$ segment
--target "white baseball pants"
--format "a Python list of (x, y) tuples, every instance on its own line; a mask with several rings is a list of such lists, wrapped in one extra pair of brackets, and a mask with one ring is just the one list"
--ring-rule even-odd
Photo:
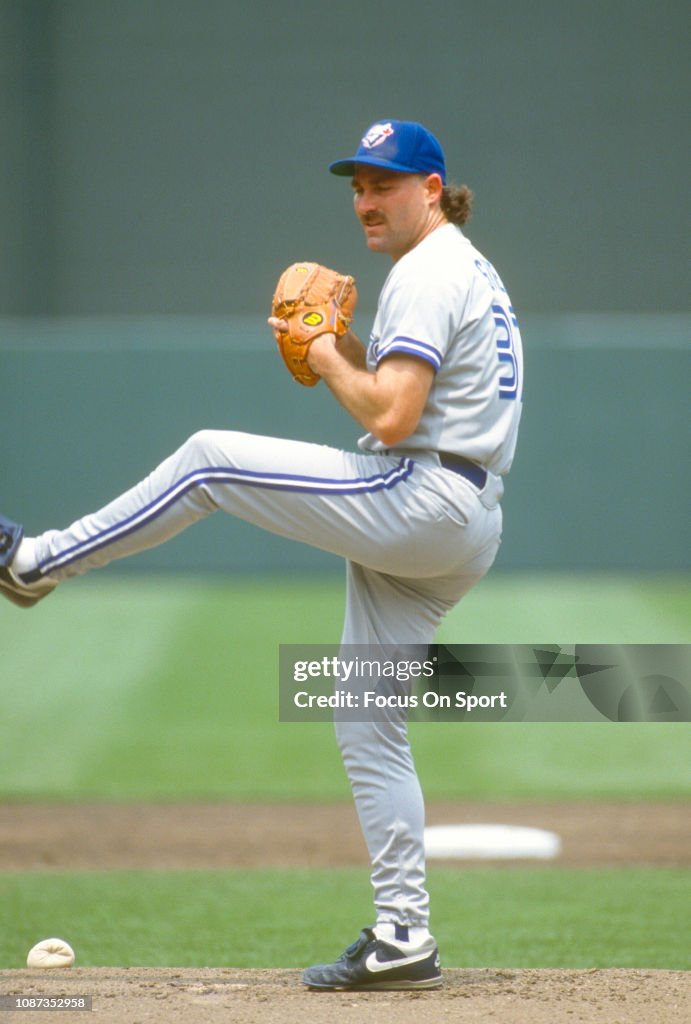
[[(502, 482), (490, 474), (482, 492), (453, 471), (442, 469), (435, 453), (397, 451), (384, 455), (353, 453), (317, 445), (227, 431), (207, 430), (194, 435), (140, 483), (97, 512), (80, 519), (63, 531), (48, 531), (35, 539), (39, 571), (59, 581), (160, 544), (218, 508), (282, 536), (343, 556), (347, 563), (347, 598), (342, 643), (363, 645), (430, 644), (441, 618), (490, 568), (500, 543)], [(370, 855), (377, 920), (425, 927), (429, 915), (423, 844), (424, 806), (403, 718), (397, 722), (335, 722), (338, 741)]]

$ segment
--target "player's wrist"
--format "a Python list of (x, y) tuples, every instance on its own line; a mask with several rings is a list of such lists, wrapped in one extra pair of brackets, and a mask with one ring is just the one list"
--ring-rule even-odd
[(332, 333), (324, 333), (315, 338), (310, 344), (306, 359), (307, 364), (313, 372), (323, 376), (327, 375), (330, 368), (333, 364), (334, 357), (337, 357), (336, 344), (336, 336)]

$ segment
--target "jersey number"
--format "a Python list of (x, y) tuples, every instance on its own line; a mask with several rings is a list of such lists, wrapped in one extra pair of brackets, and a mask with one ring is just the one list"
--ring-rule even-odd
[(519, 364), (516, 352), (516, 341), (520, 340), (520, 336), (516, 317), (511, 306), (507, 308), (498, 303), (494, 303), (492, 307), (496, 329), (495, 335), (499, 361), (506, 371), (499, 379), (499, 399), (514, 400), (518, 397), (520, 389), (519, 374)]

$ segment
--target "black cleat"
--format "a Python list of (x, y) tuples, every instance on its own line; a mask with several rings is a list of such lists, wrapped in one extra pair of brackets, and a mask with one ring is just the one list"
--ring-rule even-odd
[(23, 526), (0, 515), (0, 594), (22, 608), (31, 607), (53, 590), (58, 583), (41, 576), (37, 570), (21, 577), (12, 571), (11, 567), (23, 536)]
[(0, 516), (0, 566), (9, 568), (15, 556), (22, 539), (24, 532), (23, 527), (19, 524), (3, 516)]
[(312, 966), (304, 971), (302, 980), (308, 987), (317, 989), (408, 990), (437, 988), (442, 985), (439, 954), (436, 945), (429, 944), (407, 953), (397, 947), (377, 938), (372, 928), (364, 928), (358, 938), (335, 963)]
[(25, 583), (7, 567), (0, 567), (0, 594), (18, 606), (24, 608), (30, 608), (51, 592), (56, 587), (57, 583), (46, 578), (40, 578), (32, 583)]

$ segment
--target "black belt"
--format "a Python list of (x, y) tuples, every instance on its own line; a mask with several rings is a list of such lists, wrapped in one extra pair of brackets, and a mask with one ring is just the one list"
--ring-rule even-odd
[(442, 467), (455, 472), (469, 480), (472, 484), (480, 490), (483, 490), (487, 481), (487, 472), (480, 466), (462, 456), (450, 453), (442, 452), (438, 452), (439, 458)]

